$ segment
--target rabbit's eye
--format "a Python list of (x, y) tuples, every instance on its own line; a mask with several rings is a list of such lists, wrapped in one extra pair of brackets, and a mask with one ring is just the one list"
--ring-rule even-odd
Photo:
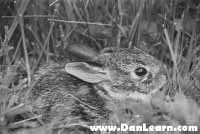
[(143, 67), (139, 67), (135, 69), (135, 73), (136, 75), (141, 77), (142, 76), (146, 75), (147, 74), (147, 70)]

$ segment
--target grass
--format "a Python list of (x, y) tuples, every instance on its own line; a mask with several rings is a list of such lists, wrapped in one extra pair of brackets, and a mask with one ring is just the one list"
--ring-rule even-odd
[[(200, 54), (200, 21), (200, 15), (199, 11), (200, 7), (200, 3), (197, 1), (170, 0), (169, 3), (163, 0), (79, 0), (57, 0), (53, 1), (45, 0), (41, 1), (33, 0), (21, 0), (19, 1), (9, 0), (7, 1), (0, 1), (1, 8), (0, 9), (0, 28), (1, 32), (0, 45), (0, 61), (1, 65), (0, 90), (0, 128), (4, 127), (2, 133), (7, 133), (6, 119), (4, 117), (18, 113), (18, 112), (31, 111), (25, 104), (18, 104), (19, 93), (24, 91), (28, 93), (35, 84), (32, 79), (35, 72), (41, 64), (52, 62), (51, 60), (58, 62), (67, 62), (73, 60), (81, 59), (77, 52), (87, 57), (91, 57), (93, 53), (100, 52), (103, 48), (112, 46), (119, 47), (125, 47), (130, 48), (137, 47), (142, 49), (156, 57), (166, 65), (170, 82), (173, 86), (169, 88), (169, 94), (175, 92), (182, 93), (191, 98), (199, 105), (200, 101), (199, 97), (200, 93), (200, 62), (199, 58)], [(33, 134), (40, 130), (43, 134), (47, 132), (43, 129), (51, 128), (53, 126), (44, 126), (44, 128), (38, 128), (39, 130), (31, 130)], [(190, 101), (183, 104), (179, 102), (174, 106), (179, 106), (183, 105), (190, 109)], [(116, 117), (122, 116), (120, 112), (114, 119), (118, 123)], [(82, 49), (77, 49), (79, 45)], [(72, 54), (68, 54), (71, 49)], [(25, 99), (29, 97), (26, 95)]]

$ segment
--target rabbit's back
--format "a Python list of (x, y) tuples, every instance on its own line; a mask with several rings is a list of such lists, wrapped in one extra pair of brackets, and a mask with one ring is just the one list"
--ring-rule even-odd
[(107, 118), (109, 111), (105, 107), (105, 99), (100, 96), (95, 88), (97, 87), (90, 83), (86, 82), (71, 75), (66, 72), (61, 64), (53, 63), (42, 66), (35, 75), (35, 79), (36, 83), (30, 94), (30, 101), (31, 101), (36, 113), (43, 115), (43, 120), (50, 121), (57, 116), (62, 115), (63, 118), (66, 117), (72, 118), (73, 116), (79, 119), (86, 121), (90, 121), (99, 118)]

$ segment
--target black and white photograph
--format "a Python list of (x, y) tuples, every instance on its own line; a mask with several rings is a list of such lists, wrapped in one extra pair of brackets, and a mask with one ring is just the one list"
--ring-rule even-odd
[(200, 11), (200, 0), (0, 0), (0, 134), (200, 134)]

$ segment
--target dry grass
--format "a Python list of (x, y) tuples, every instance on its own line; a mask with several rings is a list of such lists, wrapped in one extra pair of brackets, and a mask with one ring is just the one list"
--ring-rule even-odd
[[(112, 46), (132, 48), (136, 46), (152, 54), (164, 63), (167, 67), (169, 79), (172, 84), (169, 91), (169, 95), (177, 91), (183, 93), (196, 101), (199, 106), (200, 102), (200, 62), (199, 58), (200, 54), (200, 3), (196, 1), (171, 0), (167, 2), (163, 0), (54, 0), (31, 0), (21, 0), (19, 1), (10, 0), (6, 1), (0, 1), (0, 28), (1, 32), (0, 45), (0, 60), (1, 64), (0, 87), (0, 129), (2, 134), (6, 134), (10, 127), (15, 127), (27, 121), (14, 123), (14, 126), (8, 126), (7, 118), (12, 115), (29, 111), (31, 114), (31, 109), (25, 104), (19, 104), (18, 100), (20, 92), (27, 92), (24, 102), (27, 102), (26, 98), (28, 93), (34, 85), (32, 76), (40, 65), (53, 60), (60, 62), (67, 62), (71, 60), (81, 60), (76, 53), (81, 51), (76, 46), (80, 46), (85, 50), (82, 55), (86, 57), (92, 57), (87, 53), (94, 53), (99, 51), (106, 47)], [(50, 133), (52, 125), (30, 130), (24, 130), (18, 133), (38, 133), (39, 130), (42, 133)], [(183, 105), (190, 110), (190, 102), (181, 103), (181, 102), (172, 107)], [(119, 118), (124, 114), (119, 111), (119, 115), (114, 118), (114, 122), (119, 124)], [(145, 113), (149, 118), (151, 112)], [(40, 119), (36, 116), (31, 116), (35, 119)], [(72, 50), (72, 54), (69, 54), (68, 50)], [(36, 125), (30, 123), (30, 127)]]

